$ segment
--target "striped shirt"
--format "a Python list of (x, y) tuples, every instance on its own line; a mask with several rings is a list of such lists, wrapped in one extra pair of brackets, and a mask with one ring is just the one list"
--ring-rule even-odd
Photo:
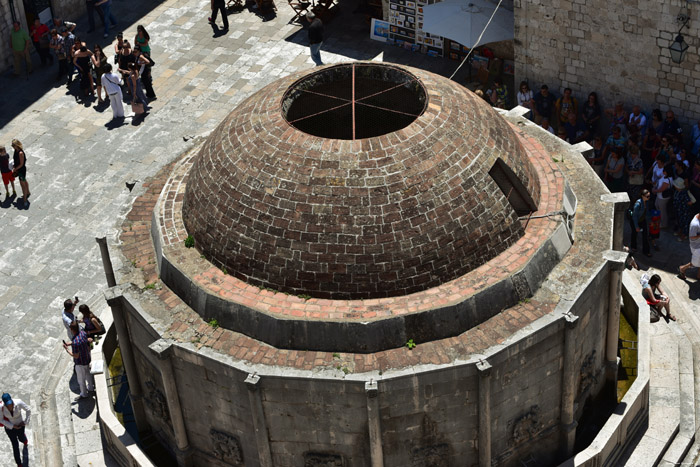
[(85, 331), (81, 330), (78, 335), (74, 337), (71, 343), (72, 351), (74, 355), (74, 360), (76, 365), (89, 365), (91, 361), (90, 348), (90, 344), (88, 341), (88, 337)]

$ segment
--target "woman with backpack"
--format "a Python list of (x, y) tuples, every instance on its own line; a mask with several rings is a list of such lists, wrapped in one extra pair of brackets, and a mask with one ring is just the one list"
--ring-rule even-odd
[(83, 304), (79, 308), (80, 314), (82, 314), (84, 326), (84, 330), (89, 337), (95, 337), (101, 335), (105, 333), (104, 327), (99, 319), (94, 314), (87, 305)]

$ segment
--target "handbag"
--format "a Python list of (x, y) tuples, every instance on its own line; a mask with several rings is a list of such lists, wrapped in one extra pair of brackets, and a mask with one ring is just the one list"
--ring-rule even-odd
[(139, 102), (132, 102), (131, 107), (133, 112), (137, 115), (143, 114), (145, 112), (144, 105), (143, 103)]
[(635, 174), (629, 176), (629, 184), (632, 185), (643, 185), (644, 181), (644, 177), (643, 174)]

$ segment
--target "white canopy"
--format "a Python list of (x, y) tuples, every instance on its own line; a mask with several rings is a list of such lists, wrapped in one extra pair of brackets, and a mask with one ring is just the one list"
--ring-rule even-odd
[[(441, 2), (424, 6), (423, 30), (431, 34), (442, 36), (455, 41), (469, 48), (473, 47), (496, 7), (497, 6), (485, 0), (446, 0)], [(479, 44), (480, 45), (514, 38), (514, 17), (513, 12), (501, 7), (497, 12), (484, 34)]]

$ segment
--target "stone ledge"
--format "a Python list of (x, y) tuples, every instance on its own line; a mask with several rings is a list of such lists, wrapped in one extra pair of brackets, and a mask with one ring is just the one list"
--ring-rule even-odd
[(196, 250), (185, 248), (183, 244), (187, 234), (182, 217), (182, 204), (187, 178), (196, 150), (191, 151), (177, 164), (166, 182), (153, 213), (152, 233), (161, 279), (206, 321), (216, 319), (219, 325), (282, 349), (370, 353), (403, 346), (409, 338), (419, 343), (455, 336), (482, 323), (501, 311), (529, 298), (573, 244), (562, 221), (537, 216), (562, 211), (564, 191), (571, 190), (548, 155), (536, 141), (516, 132), (527, 152), (540, 180), (547, 180), (540, 199), (540, 209), (525, 221), (525, 235), (514, 245), (486, 264), (444, 285), (406, 296), (368, 300), (352, 300), (304, 299), (294, 296), (258, 288), (225, 274), (200, 256)]

